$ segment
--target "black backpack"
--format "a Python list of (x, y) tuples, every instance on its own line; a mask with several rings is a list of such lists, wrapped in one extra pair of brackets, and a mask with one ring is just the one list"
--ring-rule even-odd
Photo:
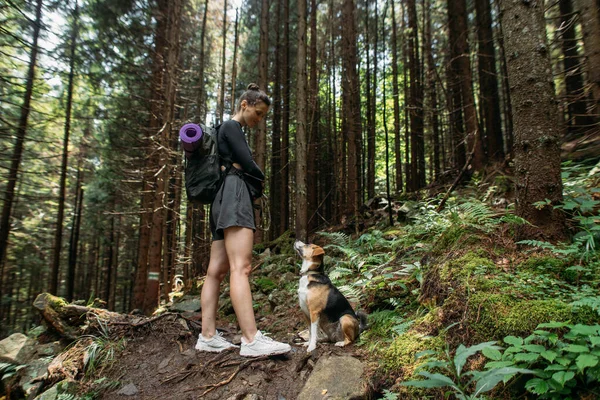
[(203, 204), (211, 204), (215, 198), (217, 193), (220, 188), (223, 181), (223, 175), (220, 169), (220, 164), (217, 141), (218, 128), (200, 125), (203, 132), (199, 145), (190, 155), (186, 157), (185, 174), (185, 183), (187, 196), (189, 201), (196, 202)]

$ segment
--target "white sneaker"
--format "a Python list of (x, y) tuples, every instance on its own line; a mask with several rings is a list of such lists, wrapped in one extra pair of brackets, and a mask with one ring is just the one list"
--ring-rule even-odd
[(240, 355), (244, 357), (256, 357), (270, 355), (283, 354), (288, 352), (292, 349), (289, 344), (278, 342), (269, 337), (264, 335), (258, 330), (253, 341), (248, 344), (242, 336), (242, 341)]
[(224, 339), (221, 332), (217, 332), (212, 338), (208, 339), (204, 338), (200, 333), (196, 346), (195, 346), (196, 350), (210, 352), (214, 352), (218, 353), (230, 348), (236, 348), (240, 347), (231, 343)]

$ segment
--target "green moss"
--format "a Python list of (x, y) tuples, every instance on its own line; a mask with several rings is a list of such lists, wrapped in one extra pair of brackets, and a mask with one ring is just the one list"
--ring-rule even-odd
[(476, 336), (475, 341), (501, 339), (509, 335), (522, 336), (528, 335), (536, 328), (538, 324), (553, 321), (561, 321), (584, 322), (593, 317), (593, 313), (583, 308), (576, 309), (562, 301), (553, 299), (539, 300), (519, 300), (509, 295), (501, 294), (478, 293), (471, 296), (469, 300), (469, 323)]
[(483, 250), (477, 251), (470, 251), (458, 259), (450, 261), (443, 266), (440, 271), (440, 277), (442, 281), (446, 281), (457, 280), (464, 283), (468, 279), (476, 272), (483, 273), (492, 269), (496, 266), (493, 261), (483, 257)]
[(570, 264), (569, 260), (561, 259), (555, 257), (547, 256), (541, 257), (532, 257), (528, 259), (519, 265), (518, 269), (522, 270), (526, 270), (534, 272), (541, 270), (543, 270), (546, 272), (553, 272), (560, 273), (566, 269)]
[(431, 389), (426, 389), (415, 387), (400, 386), (399, 382), (410, 380), (419, 380), (424, 378), (415, 373), (416, 368), (423, 363), (423, 360), (414, 358), (416, 354), (426, 350), (432, 350), (436, 352), (441, 352), (445, 345), (444, 340), (439, 337), (424, 336), (413, 331), (410, 331), (395, 338), (390, 347), (381, 347), (376, 356), (378, 360), (378, 369), (374, 375), (381, 378), (386, 387), (390, 388), (404, 399), (421, 399), (430, 397)]
[(276, 283), (272, 280), (270, 278), (264, 277), (260, 277), (254, 280), (254, 282), (255, 286), (262, 292), (266, 294), (270, 293), (273, 290), (277, 287)]
[(459, 226), (453, 225), (444, 231), (436, 242), (433, 249), (433, 253), (439, 253), (443, 252), (447, 249), (451, 248), (454, 244), (458, 242), (465, 233), (465, 229)]
[(420, 352), (427, 350), (442, 351), (445, 342), (439, 337), (430, 337), (411, 331), (397, 337), (390, 346), (382, 349), (379, 355), (380, 362), (379, 364), (386, 374), (401, 375), (404, 379), (413, 378), (413, 373), (416, 367), (423, 363), (415, 359), (415, 355)]

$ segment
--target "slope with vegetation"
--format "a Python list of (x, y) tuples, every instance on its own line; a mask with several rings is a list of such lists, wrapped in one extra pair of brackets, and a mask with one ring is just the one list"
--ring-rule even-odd
[[(154, 390), (150, 398), (197, 396), (210, 389), (205, 398), (225, 398), (252, 381), (254, 392), (266, 399), (277, 395), (294, 399), (307, 377), (306, 367), (325, 354), (351, 354), (364, 360), (368, 368), (365, 376), (370, 396), (389, 399), (416, 398), (498, 399), (523, 397), (556, 399), (595, 398), (600, 394), (600, 323), (599, 268), (600, 212), (599, 165), (564, 164), (565, 202), (559, 206), (568, 217), (573, 238), (569, 243), (515, 242), (512, 232), (525, 221), (514, 216), (505, 175), (491, 176), (461, 189), (438, 211), (440, 196), (432, 195), (426, 200), (393, 202), (398, 221), (390, 228), (384, 208), (364, 210), (366, 229), (357, 235), (344, 225), (316, 235), (312, 240), (326, 249), (325, 265), (329, 276), (356, 307), (369, 312), (369, 326), (355, 346), (343, 349), (321, 344), (314, 356), (306, 358), (302, 346), (288, 358), (242, 362), (227, 357), (223, 360), (188, 351), (173, 356), (173, 342), (181, 348), (192, 348), (198, 330), (197, 315), (171, 312), (166, 317), (142, 324), (125, 316), (124, 322), (103, 322), (98, 313), (87, 312), (87, 333), (61, 355), (64, 369), (68, 359), (81, 361), (70, 378), (81, 383), (64, 391), (60, 398), (110, 398), (125, 381)], [(293, 238), (288, 235), (255, 247), (257, 266), (252, 283), (259, 325), (279, 339), (293, 341), (297, 333), (306, 327), (297, 305), (297, 258), (292, 249)], [(220, 326), (235, 337), (235, 320), (225, 289), (220, 304)], [(155, 362), (179, 357), (186, 368), (164, 372), (160, 381), (155, 375)], [(5, 385), (9, 386), (15, 370), (4, 364)]]

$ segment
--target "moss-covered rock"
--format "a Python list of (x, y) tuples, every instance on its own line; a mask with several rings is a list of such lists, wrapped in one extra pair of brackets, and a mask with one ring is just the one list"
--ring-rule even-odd
[(526, 260), (518, 266), (519, 270), (531, 271), (533, 272), (542, 270), (546, 272), (552, 272), (560, 274), (570, 265), (570, 261), (566, 259), (561, 259), (554, 256), (542, 256), (538, 257), (531, 257)]
[(528, 335), (536, 328), (538, 324), (553, 321), (566, 321), (586, 323), (594, 320), (594, 313), (583, 307), (576, 308), (562, 301), (554, 299), (534, 300), (520, 300), (505, 294), (476, 293), (469, 298), (469, 325), (475, 335), (474, 340), (479, 341), (499, 340), (509, 335), (521, 336)]
[(424, 359), (416, 359), (415, 355), (426, 350), (432, 350), (436, 352), (441, 352), (445, 345), (444, 339), (439, 337), (424, 336), (414, 331), (410, 331), (394, 339), (389, 347), (385, 347), (378, 351), (379, 366), (377, 374), (385, 378), (387, 385), (392, 385), (395, 392), (404, 396), (400, 398), (419, 399), (424, 398), (425, 390), (413, 387), (398, 386), (403, 381), (418, 379), (422, 379), (419, 375), (415, 374), (415, 370), (424, 363)]
[(267, 277), (260, 277), (254, 280), (254, 284), (258, 290), (262, 292), (263, 293), (268, 294), (272, 291), (277, 288), (277, 286), (275, 282), (271, 279)]
[(495, 268), (494, 262), (484, 256), (484, 250), (476, 250), (474, 251), (470, 251), (459, 258), (448, 262), (440, 269), (440, 278), (444, 281), (456, 280), (464, 284), (473, 274), (478, 273), (482, 274)]

